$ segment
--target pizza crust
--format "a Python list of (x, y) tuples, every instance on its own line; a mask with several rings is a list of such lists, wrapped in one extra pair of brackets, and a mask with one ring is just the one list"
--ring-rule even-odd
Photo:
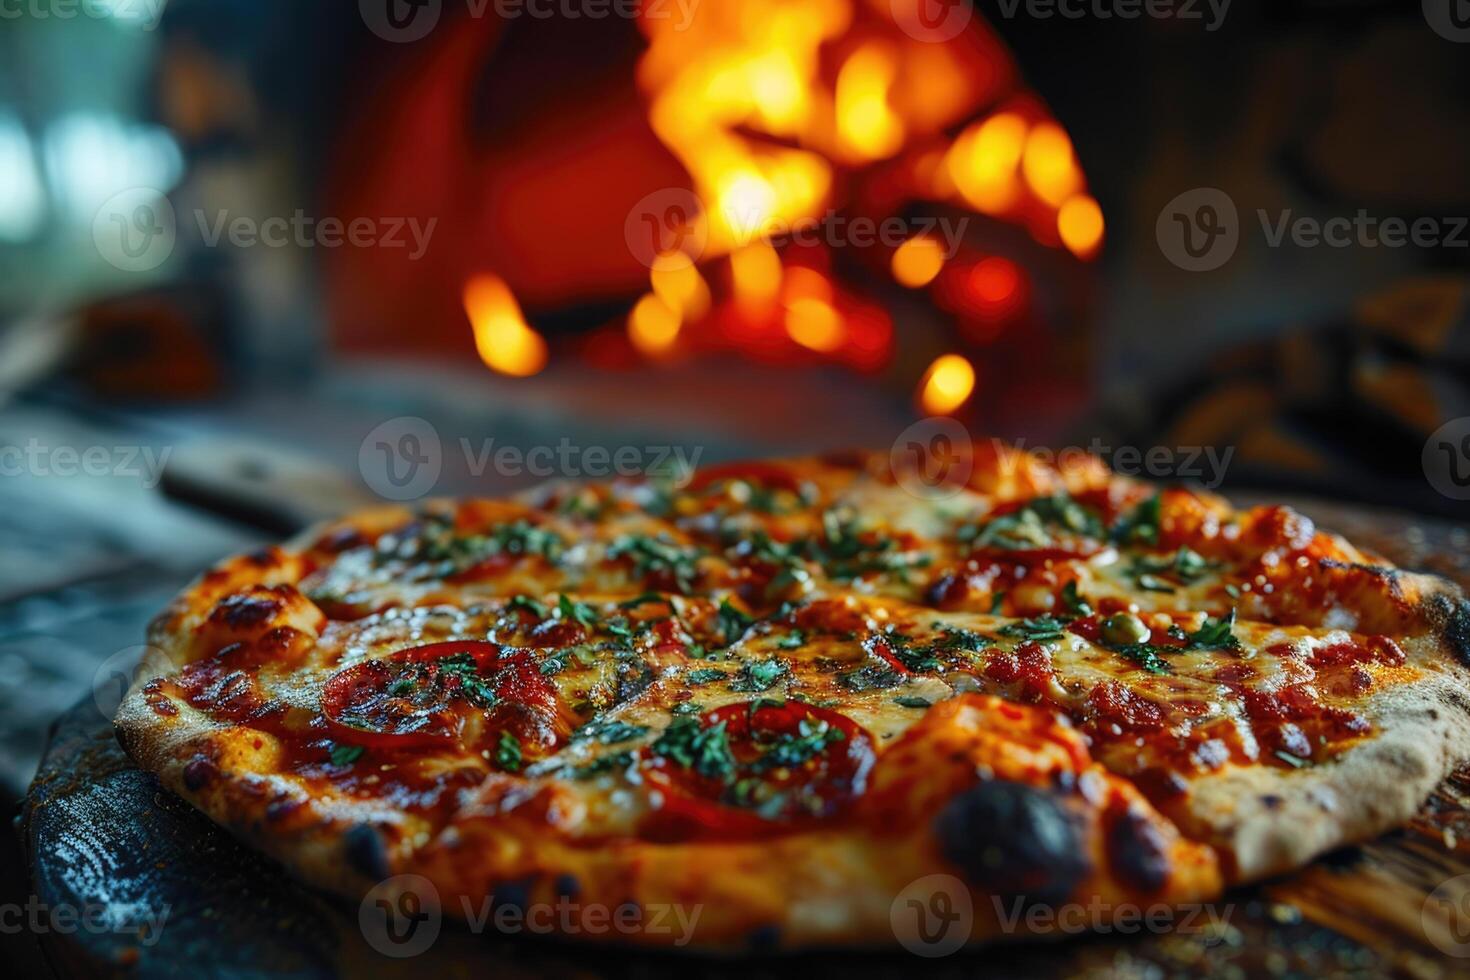
[(1175, 817), (1189, 837), (1211, 843), (1223, 855), (1231, 882), (1246, 883), (1292, 870), (1337, 847), (1368, 840), (1409, 821), (1440, 782), (1470, 755), (1470, 678), (1463, 669), (1447, 668), (1443, 673), (1391, 689), (1375, 700), (1372, 713), (1377, 735), (1326, 763), (1297, 771), (1263, 767), (1236, 768), (1194, 782), (1184, 813)]

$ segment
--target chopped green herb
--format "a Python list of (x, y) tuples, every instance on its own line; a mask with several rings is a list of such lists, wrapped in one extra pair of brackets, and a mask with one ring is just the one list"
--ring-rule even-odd
[(343, 767), (352, 765), (364, 754), (365, 748), (358, 745), (336, 744), (330, 752), (330, 760), (333, 765)]
[(726, 722), (722, 721), (705, 729), (695, 717), (683, 716), (674, 719), (651, 746), (651, 751), (656, 754), (708, 778), (728, 778), (734, 771), (736, 763), (729, 747)]
[(539, 555), (554, 563), (559, 557), (563, 547), (562, 539), (554, 533), (523, 520), (500, 526), (487, 534), (464, 534), (456, 527), (451, 516), (444, 514), (427, 514), (417, 524), (403, 531), (382, 535), (374, 546), (373, 562), (379, 566), (391, 561), (407, 562), (411, 565), (402, 575), (408, 581), (420, 581), (446, 578), (466, 571), (488, 558), (501, 554), (524, 555)]
[(1188, 584), (1195, 582), (1218, 567), (1217, 563), (1210, 562), (1188, 547), (1180, 547), (1170, 556), (1137, 555), (1133, 558), (1129, 567), (1129, 574), (1133, 575), (1140, 587), (1150, 591), (1175, 591), (1176, 583), (1160, 576), (1169, 576), (1179, 583)]
[(922, 697), (910, 695), (901, 695), (893, 698), (894, 703), (903, 707), (910, 708), (927, 708), (932, 706), (932, 702), (928, 699)]
[(502, 730), (496, 751), (495, 758), (497, 766), (501, 769), (508, 772), (518, 772), (521, 768), (523, 761), (521, 744), (518, 738), (508, 730)]
[(803, 548), (808, 557), (817, 561), (834, 580), (850, 580), (871, 572), (891, 572), (927, 566), (933, 560), (929, 554), (897, 550), (897, 541), (872, 532), (862, 532), (858, 528), (855, 516), (848, 511), (832, 508), (822, 513), (823, 538), (804, 541)]
[(1058, 640), (1064, 637), (1068, 621), (1048, 615), (1043, 615), (1008, 624), (999, 630), (1002, 635), (1040, 642)]
[(478, 665), (474, 657), (467, 653), (451, 655), (437, 662), (439, 670), (449, 676), (457, 678), (459, 682), (459, 693), (474, 706), (487, 710), (494, 706), (498, 699), (494, 691), (478, 671)]
[(508, 601), (506, 606), (507, 610), (524, 609), (530, 612), (539, 619), (546, 619), (549, 614), (547, 607), (542, 603), (528, 596), (519, 594), (514, 596)]
[(718, 608), (717, 617), (726, 646), (731, 645), (742, 636), (754, 621), (750, 616), (734, 605), (727, 599), (722, 599)]
[(1112, 538), (1115, 542), (1125, 544), (1141, 543), (1154, 544), (1158, 543), (1161, 506), (1161, 495), (1157, 494), (1138, 505), (1114, 525), (1111, 531)]
[(772, 747), (753, 763), (752, 769), (758, 773), (780, 768), (795, 768), (814, 758), (826, 749), (829, 744), (847, 739), (845, 733), (823, 720), (816, 720), (809, 715), (799, 722), (797, 734), (783, 733), (772, 743)]
[(1160, 592), (1172, 592), (1176, 590), (1174, 585), (1154, 575), (1148, 573), (1144, 573), (1137, 576), (1137, 583), (1139, 587), (1147, 591)]
[(561, 594), (558, 599), (558, 611), (560, 618), (566, 621), (574, 621), (589, 629), (593, 627), (597, 617), (596, 610), (591, 605), (573, 600), (565, 594)]
[(894, 669), (885, 665), (872, 664), (840, 676), (839, 682), (848, 689), (857, 692), (886, 689), (898, 686), (906, 679)]
[(794, 629), (778, 640), (776, 645), (782, 649), (790, 650), (800, 648), (806, 641), (806, 637), (802, 630), (798, 629)]
[(725, 671), (712, 668), (705, 668), (691, 671), (685, 676), (688, 683), (695, 685), (703, 685), (724, 679), (728, 676)]
[(625, 557), (630, 558), (637, 573), (641, 576), (657, 573), (668, 575), (681, 592), (687, 593), (691, 591), (698, 576), (697, 563), (701, 553), (697, 548), (681, 545), (664, 536), (626, 535), (613, 542), (606, 553), (610, 559)]
[(1084, 617), (1092, 615), (1093, 609), (1087, 601), (1079, 595), (1076, 580), (1066, 582), (1062, 590), (1061, 595), (1063, 604), (1067, 611), (1075, 616)]
[(1170, 667), (1160, 654), (1173, 649), (1144, 643), (1124, 644), (1110, 647), (1113, 651), (1130, 660), (1150, 673), (1165, 674), (1170, 673)]
[(601, 744), (610, 745), (637, 739), (650, 730), (645, 726), (629, 723), (614, 719), (607, 720), (594, 720), (582, 726), (572, 734), (572, 741), (593, 740)]
[(957, 533), (959, 540), (972, 542), (975, 548), (996, 548), (1008, 550), (1023, 550), (1046, 547), (1057, 543), (1050, 529), (1057, 529), (1092, 538), (1102, 538), (1103, 532), (1102, 523), (1095, 513), (1065, 494), (1034, 498), (1016, 510), (976, 525), (963, 526)]
[(617, 770), (627, 769), (633, 765), (636, 759), (632, 752), (626, 752), (609, 753), (580, 766), (575, 767), (568, 772), (572, 779), (582, 780), (593, 778)]
[(631, 599), (619, 603), (619, 608), (627, 610), (632, 610), (646, 603), (655, 602), (663, 603), (668, 601), (667, 597), (663, 594), (658, 592), (650, 591), (641, 594)]
[(762, 692), (768, 690), (787, 673), (787, 664), (775, 658), (763, 661), (746, 662), (730, 685), (732, 690), (743, 692)]
[(1242, 646), (1233, 633), (1233, 628), (1236, 618), (1236, 611), (1233, 607), (1228, 614), (1217, 619), (1207, 617), (1199, 630), (1190, 635), (1188, 644), (1191, 649), (1238, 650)]

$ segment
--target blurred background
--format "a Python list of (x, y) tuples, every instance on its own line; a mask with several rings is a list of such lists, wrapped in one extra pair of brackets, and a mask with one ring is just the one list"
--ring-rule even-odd
[(703, 459), (890, 444), (916, 421), (954, 417), (974, 434), (1093, 449), (1142, 475), (1405, 509), (1464, 524), (1470, 495), (1470, 24), (1457, 1), (1293, 0), (1142, 5), (1127, 2), (904, 0), (5, 0), (0, 3), (0, 555), (0, 785), (13, 798), (29, 781), (49, 717), (93, 688), (103, 709), (147, 617), (206, 561), (376, 496), (505, 491), (547, 474), (496, 460), (495, 448), (679, 447)]

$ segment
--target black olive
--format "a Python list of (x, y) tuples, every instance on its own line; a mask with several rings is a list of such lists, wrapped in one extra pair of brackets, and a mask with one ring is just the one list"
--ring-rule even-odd
[(1055, 792), (1009, 781), (986, 781), (952, 800), (937, 816), (934, 827), (943, 855), (964, 873), (973, 885), (1007, 902), (1022, 898), (1032, 903), (1055, 904), (1066, 900), (1090, 870), (1077, 818)]

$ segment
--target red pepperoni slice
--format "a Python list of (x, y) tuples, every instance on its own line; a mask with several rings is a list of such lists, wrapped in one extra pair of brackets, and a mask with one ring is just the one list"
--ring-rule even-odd
[(475, 722), (476, 742), (484, 742), (488, 734), (511, 729), (518, 738), (546, 744), (556, 716), (556, 692), (525, 650), (508, 650), (485, 640), (438, 643), (402, 650), (386, 658), (358, 663), (333, 675), (326, 683), (321, 699), (324, 716), (337, 739), (372, 748), (408, 748), (462, 742), (470, 721)]
[(860, 726), (838, 712), (794, 701), (739, 703), (709, 711), (697, 718), (677, 722), (643, 754), (648, 782), (663, 791), (662, 806), (646, 821), (644, 835), (655, 840), (761, 838), (837, 817), (863, 792), (874, 758), (872, 739)]

